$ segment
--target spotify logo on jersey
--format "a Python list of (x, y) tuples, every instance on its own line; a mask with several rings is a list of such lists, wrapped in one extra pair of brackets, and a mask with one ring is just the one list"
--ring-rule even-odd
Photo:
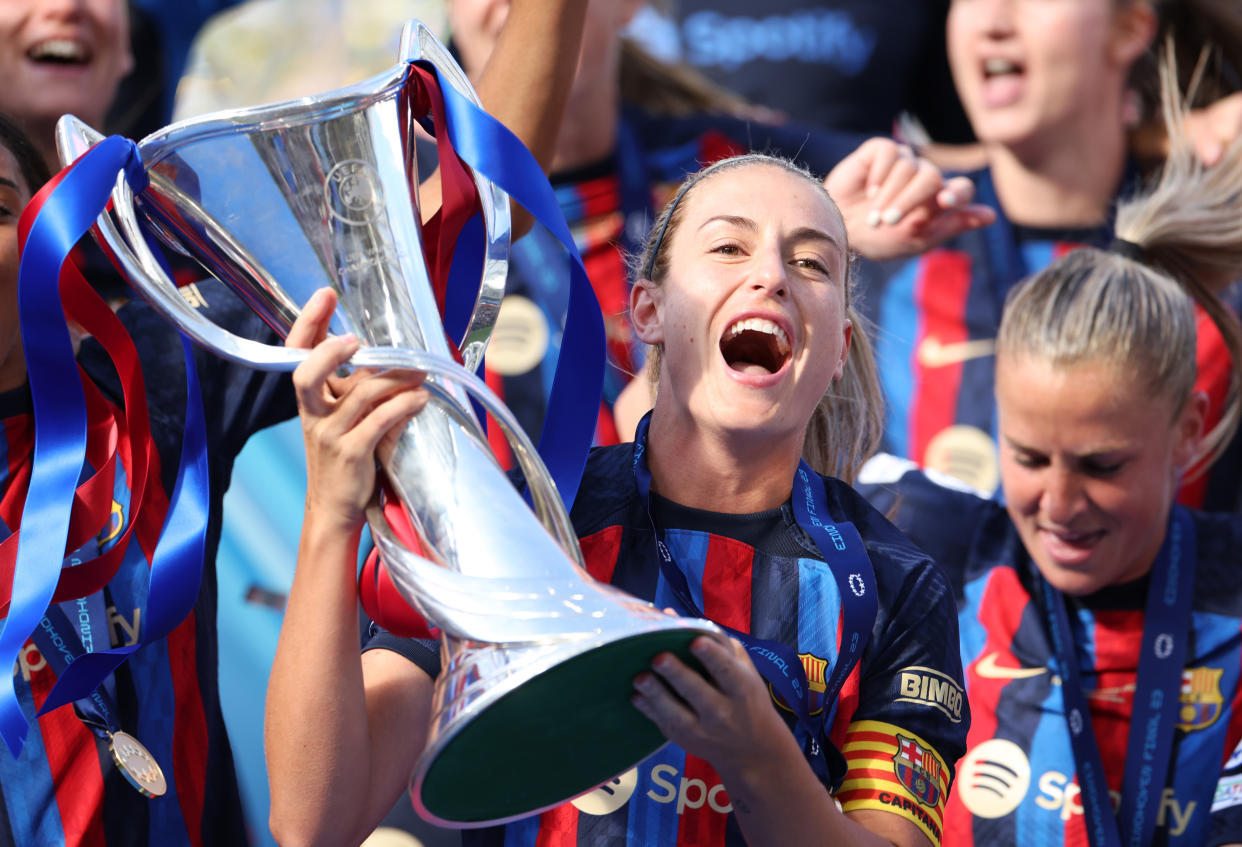
[(634, 792), (638, 779), (637, 767), (632, 769), (610, 780), (592, 791), (573, 800), (572, 804), (582, 812), (590, 815), (601, 816), (612, 813), (627, 803)]
[(1030, 763), (1024, 751), (1013, 742), (1001, 739), (990, 739), (973, 748), (959, 764), (957, 780), (954, 787), (967, 809), (975, 816), (990, 819), (1002, 817), (1014, 811), (1025, 796), (1030, 786)]

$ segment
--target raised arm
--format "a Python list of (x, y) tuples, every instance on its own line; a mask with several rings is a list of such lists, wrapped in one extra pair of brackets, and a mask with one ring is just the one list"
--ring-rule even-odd
[[(530, 150), (545, 171), (549, 168), (577, 66), (583, 27), (588, 0), (514, 0), (495, 47), (475, 85), (484, 108), (518, 137)], [(440, 187), (438, 170), (420, 186), (420, 203), (425, 219), (440, 206)], [(512, 207), (514, 237), (521, 237), (532, 225), (531, 217), (515, 203)]]
[(324, 339), (336, 299), (328, 289), (310, 299), (288, 337), (289, 346), (314, 347), (314, 353), (293, 375), (307, 450), (308, 491), (297, 568), (270, 678), (266, 705), (265, 744), (271, 792), (270, 828), (282, 845), (359, 843), (391, 807), (423, 745), (432, 683), (420, 669), (394, 654), (360, 656), (355, 575), (357, 547), (366, 505), (375, 489), (375, 454), (427, 400), (425, 391), (416, 390), (422, 375), (406, 372), (356, 372), (345, 380), (331, 375), (358, 347), (353, 338)]

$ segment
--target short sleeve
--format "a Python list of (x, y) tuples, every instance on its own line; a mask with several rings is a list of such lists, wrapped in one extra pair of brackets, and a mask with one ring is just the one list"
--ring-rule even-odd
[(376, 649), (384, 649), (398, 654), (406, 658), (425, 672), (433, 679), (437, 678), (441, 669), (441, 664), (438, 639), (427, 639), (405, 638), (387, 631), (372, 622), (369, 627), (361, 649), (363, 653)]
[(921, 470), (911, 461), (879, 453), (865, 464), (856, 483), (857, 490), (877, 509), (883, 513), (915, 544), (932, 558), (954, 585), (964, 584), (971, 549), (980, 528), (1001, 509), (999, 505), (955, 479), (933, 471)]
[(943, 575), (930, 561), (924, 560), (908, 573), (893, 603), (881, 606), (882, 621), (878, 619), (873, 642), (864, 658), (858, 705), (850, 720), (842, 750), (849, 768), (837, 797), (845, 812), (869, 808), (899, 815), (915, 823), (934, 844), (940, 844), (946, 803), (953, 777), (953, 765), (964, 752), (969, 717), (960, 658), (957, 621), (952, 593)]

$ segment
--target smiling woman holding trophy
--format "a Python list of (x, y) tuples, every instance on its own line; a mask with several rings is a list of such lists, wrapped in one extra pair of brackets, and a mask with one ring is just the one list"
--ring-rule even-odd
[[(739, 843), (939, 844), (942, 811), (968, 726), (952, 598), (937, 568), (843, 482), (817, 472), (850, 469), (869, 447), (868, 404), (879, 403), (867, 339), (853, 322), (844, 222), (818, 180), (779, 159), (749, 156), (724, 161), (691, 177), (656, 221), (630, 304), (639, 338), (660, 350), (660, 391), (634, 442), (592, 452), (572, 515), (587, 569), (595, 577), (683, 615), (709, 617), (734, 637), (697, 636), (685, 660), (659, 650), (633, 678), (629, 704), (673, 743), (570, 803), (495, 828), (464, 833), (466, 843)], [(289, 345), (315, 348), (295, 376), (307, 445), (310, 486), (299, 563), (269, 691), (267, 733), (273, 832), (287, 844), (360, 841), (401, 791), (426, 742), (435, 675), (456, 673), (457, 652), (441, 667), (434, 643), (377, 633), (359, 658), (353, 592), (357, 540), (375, 484), (374, 450), (383, 458), (426, 401), (417, 375), (397, 371), (337, 373), (358, 348), (352, 338), (326, 338), (334, 298), (325, 292), (310, 302), (288, 337)], [(601, 719), (598, 732), (567, 751), (555, 731), (540, 740), (498, 734), (458, 802), (490, 807), (559, 763), (598, 756), (617, 728)], [(508, 764), (508, 745), (528, 746), (532, 753), (518, 767)]]

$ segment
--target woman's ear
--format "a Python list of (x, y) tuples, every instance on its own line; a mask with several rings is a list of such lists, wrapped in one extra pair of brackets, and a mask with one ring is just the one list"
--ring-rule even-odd
[(853, 321), (846, 318), (843, 329), (844, 341), (840, 358), (833, 373), (833, 381), (839, 380), (843, 377), (845, 366), (849, 353), (852, 340)]
[(1147, 0), (1130, 0), (1119, 4), (1114, 14), (1110, 49), (1111, 57), (1118, 66), (1127, 69), (1143, 55), (1151, 46), (1156, 34), (1158, 23), (1157, 13), (1153, 5)]
[(633, 286), (630, 295), (630, 312), (631, 324), (637, 337), (646, 344), (654, 346), (663, 344), (664, 340), (662, 320), (662, 289), (650, 280), (638, 279)]
[(1209, 404), (1208, 395), (1202, 391), (1193, 391), (1187, 399), (1184, 407), (1174, 424), (1174, 464), (1183, 473), (1190, 470), (1191, 466), (1202, 457), (1202, 449)]

